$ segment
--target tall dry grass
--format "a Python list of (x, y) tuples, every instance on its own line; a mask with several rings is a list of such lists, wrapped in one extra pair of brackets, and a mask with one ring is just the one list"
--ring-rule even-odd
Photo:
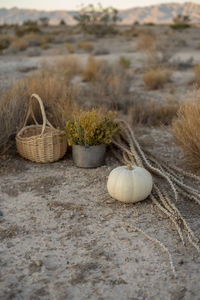
[(137, 49), (141, 50), (145, 52), (147, 52), (151, 51), (151, 52), (156, 50), (156, 36), (152, 33), (153, 34), (143, 33), (140, 35), (139, 36), (137, 40), (137, 44), (136, 45)]
[(32, 32), (20, 37), (16, 36), (10, 36), (10, 42), (9, 46), (10, 52), (17, 53), (15, 52), (26, 50), (28, 47), (43, 46), (49, 41), (50, 41), (50, 37), (47, 35), (42, 36), (36, 33), (34, 33)]
[(194, 70), (195, 78), (194, 77), (195, 85), (196, 83), (199, 87), (200, 85), (200, 64), (194, 66)]
[(156, 67), (151, 67), (146, 70), (143, 75), (143, 80), (149, 90), (155, 90), (163, 87), (169, 80), (172, 73), (172, 70), (167, 67), (163, 66), (154, 66)]
[(128, 92), (130, 87), (130, 83), (131, 79), (124, 68), (116, 62), (116, 64), (110, 65), (102, 60), (98, 60), (91, 56), (90, 55), (88, 62), (84, 71), (82, 75), (84, 80), (88, 82), (86, 88), (83, 87), (80, 91), (78, 98), (81, 104), (89, 106), (96, 106), (103, 105), (110, 109), (120, 109), (126, 107), (126, 100), (128, 96)]
[(0, 153), (4, 153), (7, 149), (9, 146), (9, 141), (12, 136), (15, 135), (18, 130), (22, 127), (24, 120), (24, 115), (27, 108), (27, 103), (25, 100), (27, 96), (22, 81), (18, 82), (16, 82), (12, 87), (12, 88), (8, 90), (4, 93), (0, 99)]
[(11, 44), (9, 48), (10, 48), (13, 53), (20, 51), (23, 51), (27, 49), (28, 48), (28, 44), (27, 40), (26, 40), (22, 38), (16, 38)]
[(80, 41), (77, 46), (78, 46), (79, 49), (83, 49), (84, 51), (89, 52), (89, 53), (93, 51), (94, 47), (95, 46), (91, 43), (93, 42), (87, 41)]
[(97, 81), (98, 78), (100, 74), (102, 67), (105, 63), (106, 62), (102, 60), (98, 60), (93, 57), (94, 56), (89, 56), (87, 62), (85, 69), (83, 70), (82, 77), (84, 81), (87, 81), (92, 82)]
[(75, 52), (75, 48), (73, 43), (67, 42), (65, 44), (67, 50), (69, 54), (71, 54)]
[(167, 98), (161, 103), (156, 103), (155, 101), (151, 101), (140, 103), (142, 102), (136, 102), (131, 105), (128, 111), (128, 119), (130, 124), (134, 127), (137, 125), (153, 126), (170, 125), (172, 124), (172, 121), (176, 116), (179, 106), (179, 100), (174, 97), (169, 97), (171, 98)]
[[(56, 73), (53, 74), (47, 70), (43, 69), (25, 79), (27, 92), (29, 96), (33, 93), (39, 94), (43, 101), (49, 121), (56, 127), (64, 127), (64, 119), (69, 117), (73, 112), (74, 107), (75, 109), (74, 99), (76, 92), (70, 83)], [(65, 118), (62, 117), (65, 115)]]
[(200, 169), (200, 89), (196, 89), (193, 93), (189, 93), (187, 99), (180, 107), (177, 114), (177, 119), (174, 120), (172, 126), (173, 132), (175, 139), (184, 152), (187, 157), (189, 162), (193, 168)]
[[(49, 121), (56, 127), (63, 128), (66, 120), (75, 112), (81, 104), (84, 108), (102, 106), (116, 109), (125, 107), (126, 99), (130, 85), (130, 81), (125, 70), (118, 63), (112, 66), (102, 61), (96, 60), (89, 56), (88, 63), (84, 69), (77, 58), (73, 56), (67, 56), (66, 58), (58, 60), (54, 63), (44, 63), (41, 69), (18, 81), (7, 91), (0, 97), (0, 148), (7, 145), (10, 139), (23, 125), (24, 120), (30, 95), (35, 92), (42, 98)], [(88, 80), (86, 84), (79, 87), (71, 81), (76, 74), (84, 75), (84, 80)], [(41, 116), (39, 112), (38, 106), (34, 106), (39, 122), (41, 123)]]
[[(0, 97), (0, 152), (3, 152), (9, 144), (10, 139), (11, 139), (23, 125), (29, 100), (31, 94), (35, 93), (39, 95), (43, 101), (45, 108), (48, 120), (56, 127), (64, 128), (65, 122), (77, 108), (77, 106), (74, 102), (74, 98), (76, 93), (75, 89), (63, 78), (54, 73), (49, 72), (49, 70), (43, 69), (23, 79), (19, 80), (8, 90)], [(39, 108), (35, 105), (34, 109), (36, 113), (36, 117), (41, 124), (42, 120)]]
[(82, 72), (84, 70), (83, 69), (82, 65), (78, 59), (75, 55), (69, 55), (71, 54), (67, 55), (63, 58), (57, 59), (55, 62), (50, 64), (48, 61), (44, 61), (42, 67), (43, 70), (53, 74), (55, 74), (63, 80), (65, 80), (70, 81), (73, 76)]

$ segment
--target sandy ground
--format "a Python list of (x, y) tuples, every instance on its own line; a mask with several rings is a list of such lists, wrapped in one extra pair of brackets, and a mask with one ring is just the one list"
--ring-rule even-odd
[[(153, 206), (149, 199), (134, 205), (128, 205), (122, 204), (109, 197), (106, 187), (107, 178), (111, 170), (120, 164), (108, 153), (105, 166), (94, 169), (86, 169), (76, 168), (73, 164), (70, 150), (61, 161), (50, 164), (37, 164), (24, 160), (15, 153), (0, 158), (0, 299), (4, 300), (13, 299), (52, 299), (59, 300), (72, 299), (125, 300), (152, 300), (156, 299), (169, 300), (200, 300), (200, 260), (196, 251), (189, 245), (183, 247), (175, 229), (167, 218)], [(142, 128), (137, 131), (137, 138), (153, 152), (160, 155), (165, 160), (180, 166), (185, 166), (185, 161), (182, 152), (175, 146), (169, 128)], [(48, 52), (48, 56), (29, 57), (23, 55), (15, 56), (10, 55), (1, 56), (0, 89), (4, 90), (12, 81), (24, 76), (19, 67), (38, 67), (44, 57), (50, 60), (56, 58)], [(140, 93), (145, 97), (159, 100), (169, 95), (171, 87), (177, 85), (174, 93), (181, 97), (185, 94), (186, 86), (193, 76), (192, 69), (182, 71), (178, 70), (174, 73), (172, 82), (164, 89), (160, 91), (146, 91), (140, 79), (141, 75), (135, 75), (133, 82), (136, 93)], [(186, 199), (180, 199), (177, 205), (198, 238), (200, 234), (200, 210), (198, 206)], [(172, 274), (167, 255), (160, 246), (146, 239), (142, 234), (135, 231), (132, 225), (136, 225), (151, 236), (160, 240), (170, 250), (178, 276), (177, 280)], [(120, 48), (118, 52), (107, 56), (109, 61), (124, 54), (131, 59), (132, 67), (143, 67), (143, 54), (135, 52), (130, 53), (130, 49), (125, 45), (125, 49)], [(185, 59), (186, 51), (190, 54), (195, 52), (195, 59), (200, 59), (200, 51), (188, 49), (179, 51), (179, 56)], [(110, 47), (108, 41), (105, 47)], [(88, 56), (82, 55), (83, 60)]]
[[(24, 160), (17, 156), (1, 160), (0, 172), (1, 178), (0, 208), (2, 216), (0, 218), (1, 238), (0, 263), (0, 299), (175, 299), (199, 299), (200, 289), (199, 284), (200, 274), (198, 253), (189, 245), (183, 247), (171, 222), (156, 209), (148, 199), (135, 205), (125, 205), (118, 202), (109, 197), (106, 188), (107, 177), (112, 169), (119, 164), (108, 153), (105, 166), (95, 169), (82, 169), (74, 167), (69, 151), (65, 158), (58, 162), (50, 164), (35, 164)], [(162, 150), (164, 160), (183, 163), (183, 156), (171, 141), (170, 133), (160, 130), (146, 130), (140, 140), (144, 143), (148, 143), (150, 133), (152, 141), (149, 147), (155, 153)], [(199, 207), (187, 200), (181, 199), (178, 206), (197, 236), (199, 235)], [(175, 279), (171, 271), (167, 255), (160, 246), (146, 239), (142, 234), (135, 231), (132, 225), (136, 225), (153, 237), (163, 242), (171, 252), (179, 279)]]

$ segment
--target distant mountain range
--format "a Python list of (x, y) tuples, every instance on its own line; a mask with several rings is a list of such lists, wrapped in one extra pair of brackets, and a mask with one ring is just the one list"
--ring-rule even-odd
[(61, 21), (59, 20), (64, 20), (67, 24), (72, 25), (76, 23), (76, 22), (72, 16), (78, 13), (75, 11), (66, 11), (62, 10), (50, 11), (42, 11), (30, 9), (20, 9), (16, 7), (13, 8), (9, 9), (4, 8), (0, 8), (0, 24), (4, 24), (5, 23), (9, 24), (18, 23), (22, 23), (27, 20), (38, 20), (41, 18), (45, 17), (49, 18), (50, 22), (50, 24), (57, 24)]
[[(136, 7), (129, 9), (119, 11), (119, 16), (120, 14), (122, 24), (131, 24), (137, 21), (141, 23), (154, 23), (161, 24), (171, 23), (174, 16), (181, 14), (190, 16), (190, 19), (194, 22), (200, 23), (200, 5), (195, 3), (187, 2), (182, 4), (176, 3), (171, 3), (155, 5), (143, 7)], [(62, 10), (58, 11), (44, 11), (25, 9), (19, 9), (15, 7), (10, 9), (0, 8), (0, 25), (5, 23), (10, 24), (17, 23), (21, 23), (27, 20), (37, 20), (43, 17), (49, 18), (51, 24), (57, 24), (63, 19), (68, 25), (72, 25), (76, 23), (73, 16), (77, 14), (77, 11), (66, 11)]]
[(130, 9), (125, 10), (120, 12), (120, 15), (122, 19), (122, 23), (125, 24), (131, 24), (136, 21), (138, 21), (141, 23), (148, 23), (167, 24), (171, 23), (173, 18), (179, 14), (185, 15), (189, 16), (192, 22), (195, 22), (200, 23), (200, 5), (195, 3), (189, 2), (187, 2), (182, 4), (176, 3), (168, 3), (162, 4), (143, 7), (137, 7)]

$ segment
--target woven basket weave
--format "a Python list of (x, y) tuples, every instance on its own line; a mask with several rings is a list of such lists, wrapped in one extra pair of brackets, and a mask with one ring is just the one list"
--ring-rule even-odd
[[(55, 129), (47, 119), (46, 116), (42, 100), (37, 94), (32, 94), (30, 99), (28, 111), (26, 116), (24, 125), (22, 129), (18, 133), (16, 136), (16, 144), (18, 152), (21, 156), (34, 162), (43, 163), (51, 162), (56, 161), (63, 157), (67, 149), (67, 143), (66, 139), (59, 130)], [(43, 124), (39, 125), (37, 121), (33, 112), (32, 105), (32, 100), (34, 97), (39, 103), (42, 115), (43, 120)], [(36, 124), (27, 126), (26, 127), (28, 119), (31, 116), (35, 123)]]

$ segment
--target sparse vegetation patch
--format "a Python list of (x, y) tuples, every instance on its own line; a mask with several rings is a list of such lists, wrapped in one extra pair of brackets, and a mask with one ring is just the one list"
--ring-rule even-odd
[(143, 75), (143, 79), (145, 84), (146, 84), (147, 88), (151, 90), (155, 90), (163, 87), (168, 81), (170, 77), (172, 72), (169, 68), (165, 67), (157, 66), (159, 67), (155, 67), (147, 69)]
[(200, 89), (196, 89), (193, 93), (189, 93), (186, 100), (180, 107), (177, 114), (177, 118), (173, 122), (173, 133), (176, 140), (186, 155), (191, 166), (197, 169), (200, 169), (200, 141), (199, 137), (200, 119)]
[(182, 30), (190, 27), (190, 21), (191, 21), (189, 16), (187, 15), (178, 14), (177, 16), (173, 18), (173, 24), (171, 26), (172, 29), (177, 30)]
[(92, 52), (94, 48), (93, 44), (91, 42), (87, 41), (82, 41), (78, 43), (78, 48), (85, 50), (87, 52)]
[(118, 11), (112, 7), (104, 8), (103, 8), (100, 3), (96, 9), (92, 4), (90, 5), (82, 8), (78, 15), (74, 17), (78, 23), (80, 27), (83, 32), (96, 35), (98, 37), (103, 36), (107, 34), (112, 34), (116, 32), (116, 30), (115, 26), (117, 22), (119, 19), (118, 15)]
[(136, 102), (132, 104), (128, 111), (128, 117), (129, 121), (132, 126), (140, 125), (153, 126), (167, 125), (171, 125), (172, 121), (176, 116), (177, 111), (179, 107), (179, 102), (176, 98), (172, 97), (170, 98), (166, 98), (163, 102), (158, 104), (154, 101), (148, 101), (140, 103), (141, 102)]

